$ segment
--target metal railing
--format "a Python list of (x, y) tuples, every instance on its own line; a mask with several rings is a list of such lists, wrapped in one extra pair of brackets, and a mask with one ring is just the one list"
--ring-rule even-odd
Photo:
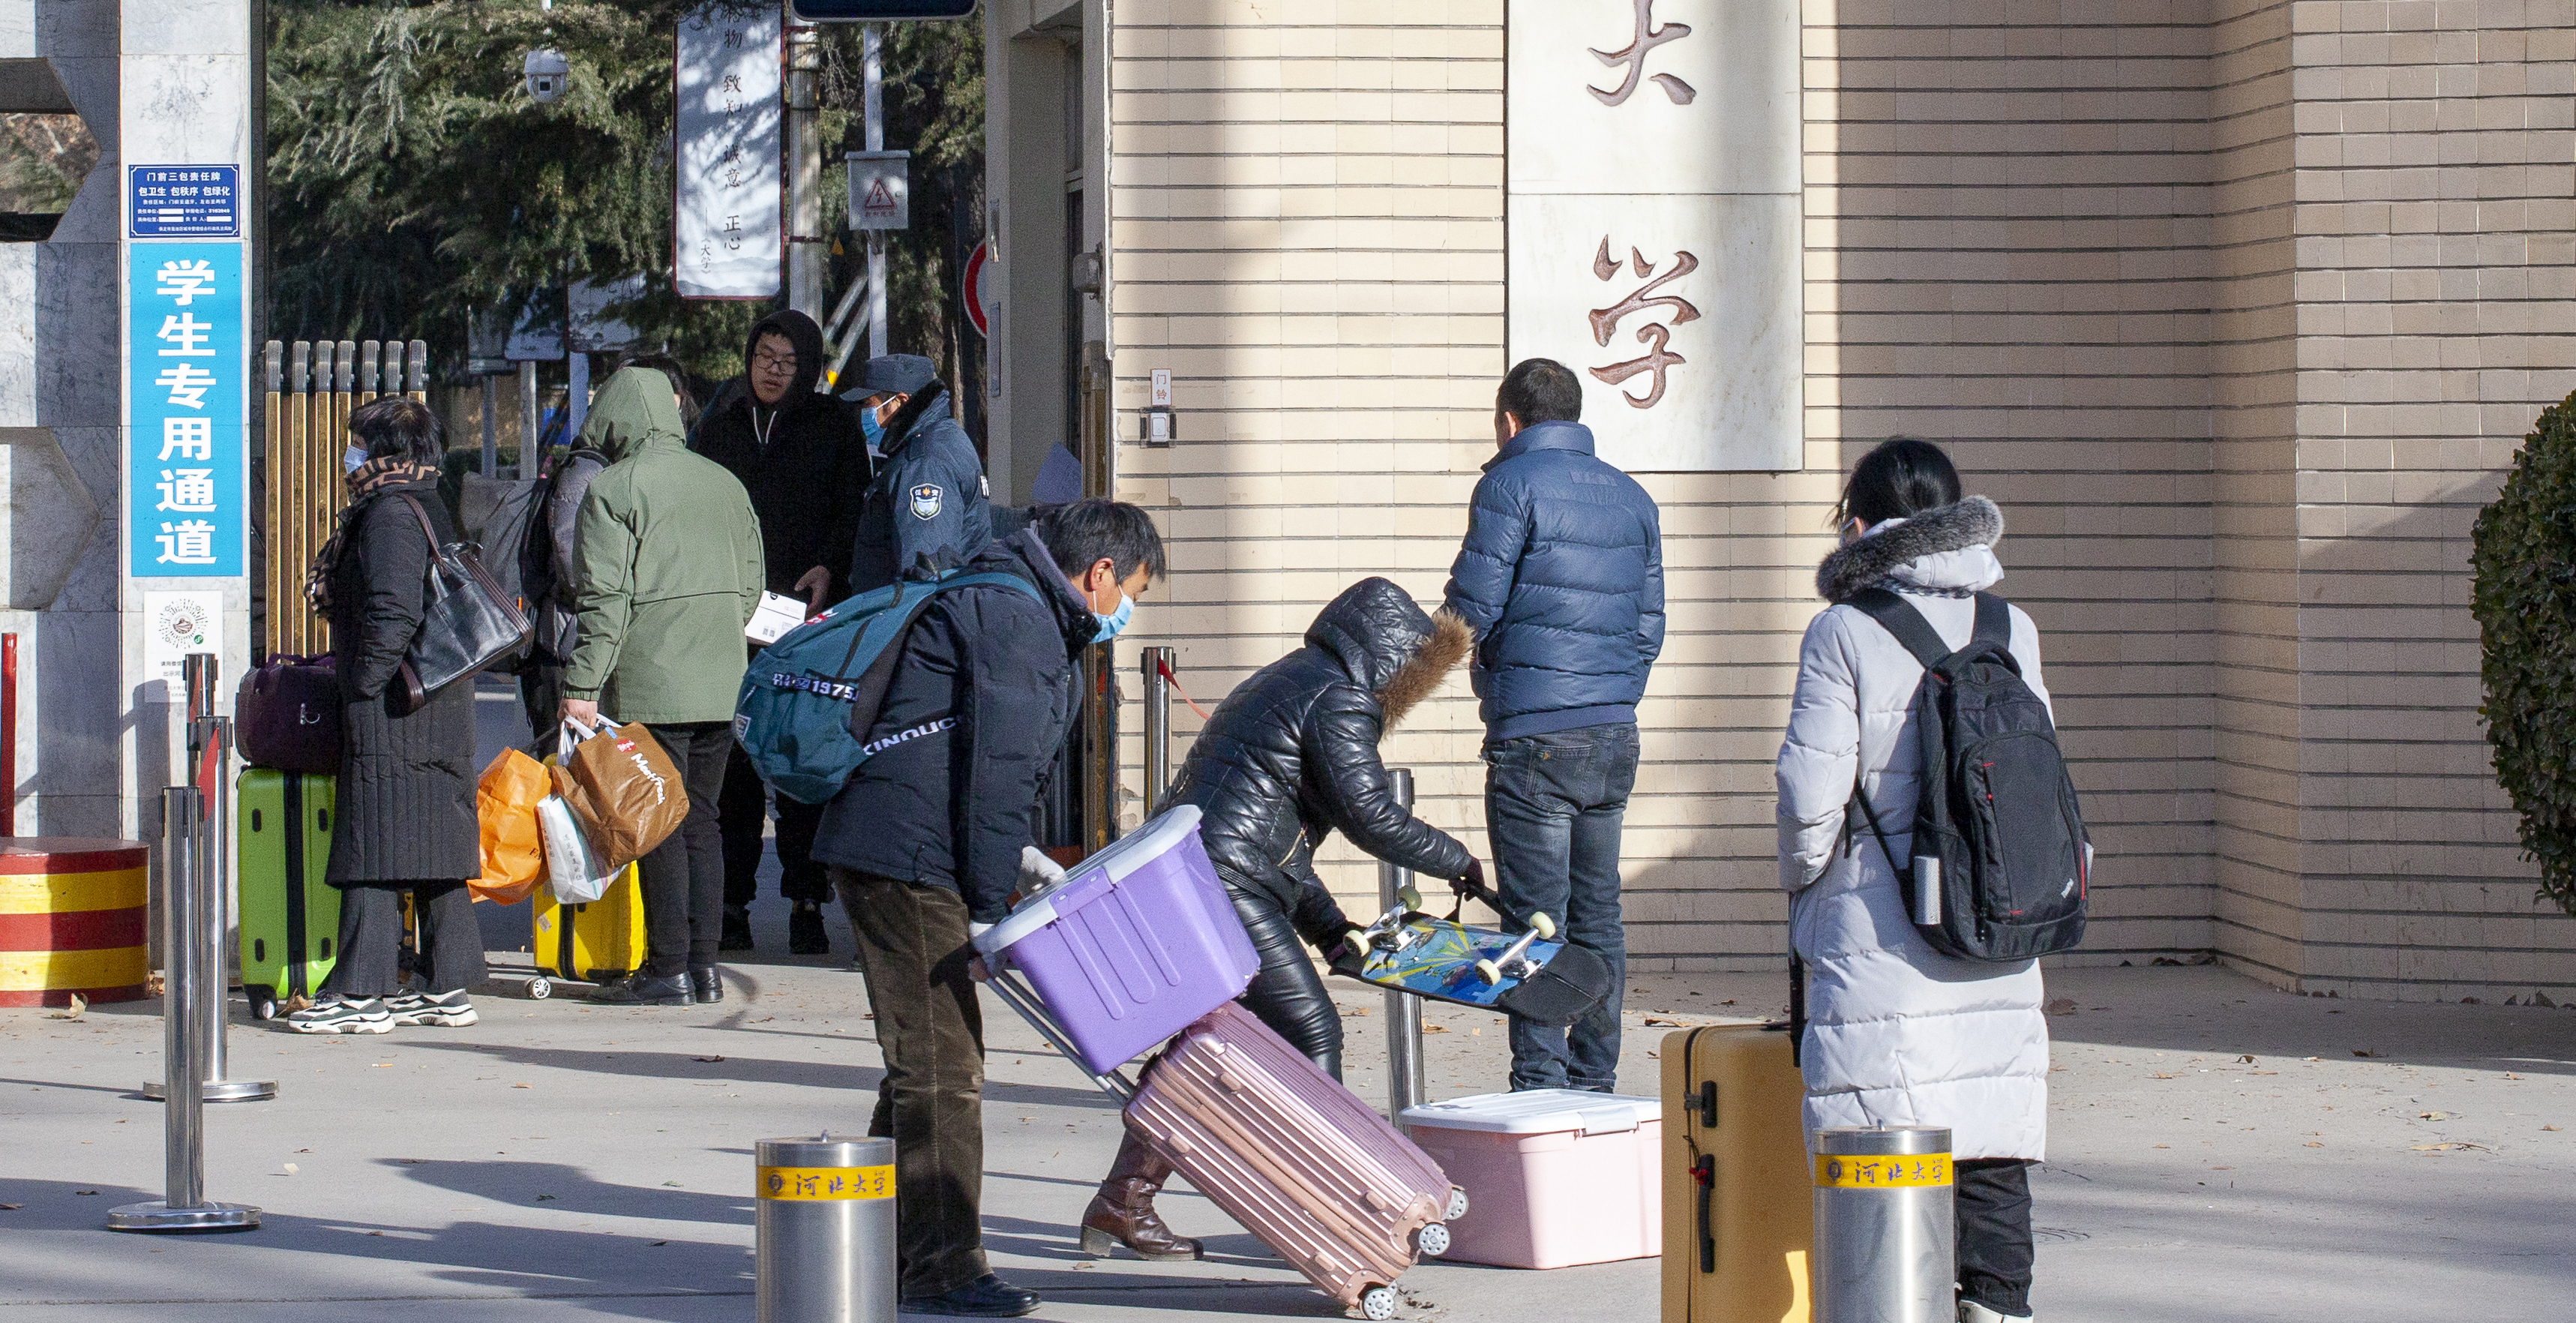
[(261, 503), (263, 622), (260, 653), (316, 654), (330, 649), (328, 624), (304, 598), (305, 571), (331, 534), (333, 520), (348, 498), (341, 462), (347, 418), (354, 408), (389, 393), (427, 401), (428, 352), (425, 340), (408, 341), (266, 341), (263, 354), (266, 405), (263, 497)]

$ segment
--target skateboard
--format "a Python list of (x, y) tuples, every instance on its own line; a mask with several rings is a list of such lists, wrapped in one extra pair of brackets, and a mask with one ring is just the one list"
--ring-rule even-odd
[[(1406, 887), (1394, 905), (1370, 925), (1355, 932), (1333, 965), (1334, 972), (1385, 988), (1448, 1003), (1521, 1014), (1548, 1021), (1568, 1022), (1599, 1001), (1607, 981), (1591, 977), (1599, 958), (1579, 949), (1569, 958), (1549, 915), (1532, 913), (1528, 932), (1511, 934), (1422, 913), (1420, 893)], [(1557, 976), (1538, 985), (1532, 981), (1551, 971)]]

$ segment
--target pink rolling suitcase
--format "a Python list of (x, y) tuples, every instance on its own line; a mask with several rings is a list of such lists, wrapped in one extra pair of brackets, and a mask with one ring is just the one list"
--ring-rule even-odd
[[(1445, 1221), (1463, 1215), (1466, 1199), (1432, 1160), (1370, 1108), (1243, 1009), (1229, 1001), (1185, 1029), (1146, 1068), (1139, 1088), (1115, 1072), (1091, 1072), (1096, 1083), (1125, 1103), (1124, 1120), (1198, 1189), (1340, 1303), (1373, 1319), (1391, 1319), (1397, 1304), (1392, 1284), (1423, 1255), (1439, 1255), (1450, 1243)], [(1007, 972), (989, 985), (1079, 1065), (1080, 1057), (1033, 996)]]

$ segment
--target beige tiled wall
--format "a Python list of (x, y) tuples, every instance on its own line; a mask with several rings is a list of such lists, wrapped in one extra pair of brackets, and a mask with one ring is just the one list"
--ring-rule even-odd
[(2265, 903), (2243, 902), (2230, 919), (2256, 935), (2242, 958), (2256, 963), (2294, 936), (2305, 987), (2371, 995), (2451, 995), (2576, 982), (2576, 922), (2533, 902), (2532, 870), (2518, 858), (2512, 811), (2494, 784), (2480, 724), (2477, 629), (2467, 611), (2470, 527), (2538, 411), (2576, 385), (2576, 2), (2534, 0), (2507, 4), (2340, 3), (2291, 6), (2290, 236), (2295, 249), (2295, 590), (2293, 616), (2297, 695), (2295, 851), (2264, 848)]
[[(1646, 476), (1665, 512), (1673, 633), (1644, 710), (1647, 767), (1628, 823), (1628, 917), (1639, 963), (1753, 964), (1778, 947), (1770, 768), (1838, 468), (1890, 431), (1939, 438), (2009, 514), (2006, 590), (2039, 620), (2062, 724), (2104, 855), (2089, 960), (2217, 948), (2269, 978), (2401, 996), (2576, 976), (2568, 923), (2535, 912), (2475, 723), (2477, 657), (2463, 571), (2468, 523), (2538, 404), (2569, 389), (2569, 0), (2437, 7), (2492, 30), (2389, 34), (2437, 6), (2170, 0), (2032, 5), (1810, 0), (1806, 8), (1807, 472)], [(1293, 7), (1201, 0), (1121, 0), (1113, 36), (1111, 285), (1124, 494), (1163, 515), (1176, 573), (1122, 644), (1131, 789), (1139, 785), (1134, 644), (1177, 645), (1184, 685), (1205, 704), (1289, 647), (1323, 600), (1370, 572), (1436, 601), (1489, 440), (1491, 386), (1504, 366), (1501, 0)], [(1425, 816), (1482, 847), (1478, 728), (1461, 684), (1389, 740), (1388, 759), (1420, 771)], [(1165, 451), (1132, 444), (1149, 371), (1172, 370), (1182, 443)], [(1375, 883), (1341, 846), (1327, 877), (1349, 895)]]

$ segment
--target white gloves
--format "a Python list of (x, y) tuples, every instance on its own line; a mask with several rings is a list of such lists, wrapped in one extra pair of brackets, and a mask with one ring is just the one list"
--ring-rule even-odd
[(1067, 870), (1032, 844), (1023, 848), (1020, 860), (1018, 883), (1021, 894), (1027, 896), (1044, 887), (1063, 880)]

